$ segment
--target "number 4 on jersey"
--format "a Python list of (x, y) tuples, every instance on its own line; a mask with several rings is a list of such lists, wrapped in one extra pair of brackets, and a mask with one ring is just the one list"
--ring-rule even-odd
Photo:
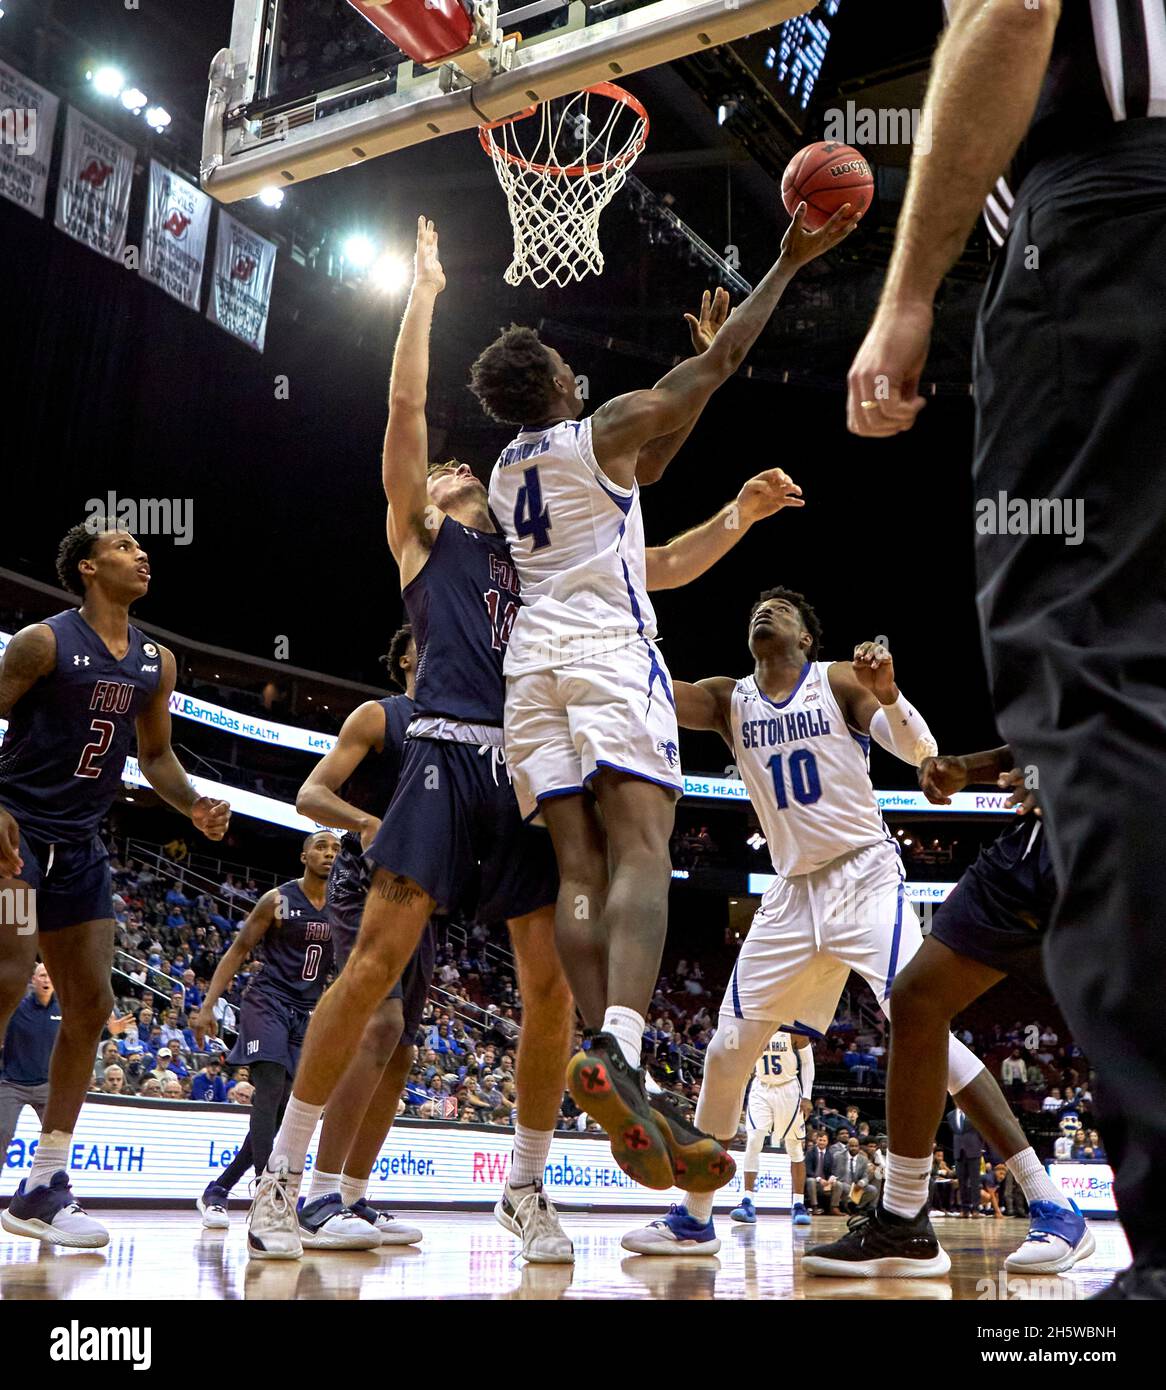
[(517, 537), (533, 537), (533, 550), (543, 549), (551, 543), (549, 533), (551, 526), (549, 508), (543, 505), (538, 467), (533, 466), (524, 471), (524, 485), (518, 491), (514, 514), (514, 524)]

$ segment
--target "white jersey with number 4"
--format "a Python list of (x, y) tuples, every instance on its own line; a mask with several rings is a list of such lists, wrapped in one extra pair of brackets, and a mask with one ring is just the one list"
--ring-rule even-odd
[(591, 419), (565, 421), (543, 430), (523, 430), (495, 463), (489, 486), (489, 505), (509, 544), (520, 582), (522, 605), (511, 634), (505, 664), (507, 676), (549, 669), (656, 637), (656, 624), (645, 581), (645, 546), (638, 485), (619, 487), (600, 469), (593, 452)]
[(798, 1082), (799, 1078), (797, 1053), (793, 1045), (791, 1035), (785, 1031), (778, 1031), (772, 1037), (756, 1063), (755, 1072), (756, 1082), (761, 1085), (772, 1087)]
[(765, 836), (774, 870), (784, 878), (808, 874), (855, 850), (889, 840), (869, 776), (869, 738), (851, 732), (829, 684), (829, 662), (807, 662), (793, 692), (779, 704), (761, 693), (753, 676), (737, 681), (732, 695), (731, 722), (736, 761)]

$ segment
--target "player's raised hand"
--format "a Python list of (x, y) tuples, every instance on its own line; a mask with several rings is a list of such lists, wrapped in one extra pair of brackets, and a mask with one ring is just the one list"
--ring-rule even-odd
[(731, 308), (731, 302), (727, 291), (722, 287), (718, 287), (713, 295), (707, 289), (704, 293), (699, 317), (685, 313), (685, 319), (689, 327), (694, 351), (699, 356), (710, 348), (717, 334), (727, 321)]
[(891, 703), (897, 697), (892, 656), (888, 649), (880, 643), (869, 641), (856, 646), (852, 662), (854, 673), (859, 684), (876, 696), (882, 703)]
[(746, 525), (772, 515), (786, 507), (802, 508), (805, 504), (802, 495), (802, 490), (780, 467), (766, 471), (748, 480), (741, 489), (736, 500), (739, 518)]
[(930, 347), (934, 313), (932, 306), (924, 303), (899, 303), (892, 301), (881, 305), (848, 373), (847, 421), (850, 432), (865, 437), (889, 437), (910, 429), (926, 403), (918, 388)]
[(12, 815), (0, 807), (0, 878), (18, 878), (23, 869), (23, 861), (20, 851), (20, 838), (18, 824)]
[(1035, 789), (1026, 785), (1025, 774), (1022, 769), (1014, 768), (1001, 774), (997, 780), (997, 787), (1010, 793), (1004, 802), (1007, 808), (1016, 810), (1017, 814), (1024, 815), (1031, 813), (1041, 817), (1041, 810), (1037, 803)]
[(438, 235), (434, 223), (423, 216), (418, 219), (418, 233), (415, 260), (414, 288), (428, 287), (439, 295), (446, 287), (446, 278), (439, 256)]
[(804, 225), (807, 208), (806, 203), (800, 203), (796, 209), (791, 223), (783, 239), (781, 249), (781, 261), (789, 269), (796, 270), (835, 247), (853, 231), (860, 219), (858, 211), (849, 203), (844, 203), (818, 231), (808, 231)]
[(228, 802), (211, 798), (207, 796), (200, 796), (193, 804), (190, 814), (191, 821), (209, 840), (216, 841), (223, 839), (229, 824), (231, 810)]
[(968, 786), (968, 775), (965, 760), (959, 757), (936, 756), (925, 758), (918, 768), (918, 778), (921, 789), (929, 801), (938, 805), (950, 805), (952, 795)]

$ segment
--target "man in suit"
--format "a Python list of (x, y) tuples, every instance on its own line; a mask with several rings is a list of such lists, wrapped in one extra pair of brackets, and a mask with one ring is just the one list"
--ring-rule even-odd
[(831, 1194), (837, 1185), (831, 1174), (831, 1157), (829, 1153), (829, 1136), (823, 1128), (817, 1134), (815, 1142), (807, 1148), (805, 1159), (806, 1182), (805, 1187), (805, 1203), (808, 1209), (818, 1209), (828, 1214), (837, 1203)]
[(980, 1189), (980, 1174), (983, 1140), (962, 1109), (955, 1107), (945, 1117), (952, 1139), (952, 1148), (960, 1195), (961, 1217), (968, 1220), (978, 1210)]
[[(832, 1188), (831, 1215), (836, 1210), (840, 1200), (842, 1210), (849, 1213), (860, 1211), (872, 1206), (877, 1201), (879, 1189), (873, 1178), (869, 1162), (861, 1150), (857, 1137), (851, 1136), (845, 1151), (834, 1156), (831, 1172), (836, 1182)], [(853, 1196), (857, 1191), (857, 1200)]]

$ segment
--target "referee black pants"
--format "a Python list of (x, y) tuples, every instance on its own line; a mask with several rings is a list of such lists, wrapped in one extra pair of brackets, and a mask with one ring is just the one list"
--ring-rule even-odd
[(1049, 980), (1078, 1043), (1097, 1072), (1096, 1108), (1116, 1177), (1120, 1213), (1136, 1258), (1166, 1264), (1166, 678), (1166, 119), (1116, 125), (1094, 148), (1040, 162), (1021, 187), (1006, 246), (985, 293), (976, 340), (977, 441), (974, 470), (978, 607), (997, 721), (1021, 765), (1035, 770), (1061, 895), (1045, 948)]

